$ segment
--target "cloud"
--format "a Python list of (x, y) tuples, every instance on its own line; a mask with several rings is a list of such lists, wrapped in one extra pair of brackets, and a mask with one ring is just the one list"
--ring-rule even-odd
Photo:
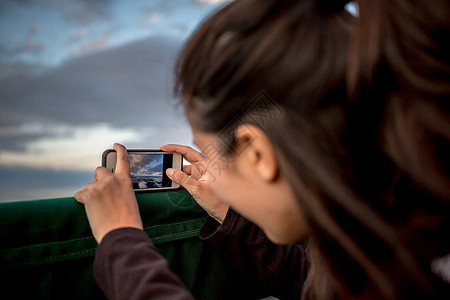
[[(155, 139), (170, 142), (171, 136), (185, 140), (189, 132), (181, 110), (176, 110), (172, 91), (173, 87), (173, 68), (177, 53), (180, 48), (180, 42), (166, 37), (154, 37), (113, 49), (96, 53), (68, 61), (60, 66), (35, 75), (31, 73), (32, 67), (23, 64), (10, 66), (11, 70), (8, 74), (0, 77), (0, 97), (2, 101), (0, 105), (0, 151), (30, 151), (30, 145), (46, 138), (55, 139), (62, 137), (73, 138), (75, 133), (69, 130), (63, 131), (52, 130), (52, 128), (71, 128), (95, 126), (105, 124), (113, 130), (126, 128), (139, 132), (139, 137), (145, 139)], [(11, 134), (11, 127), (19, 127), (19, 132)], [(31, 126), (39, 126), (40, 130), (30, 131)], [(134, 145), (140, 144), (136, 139)]]
[(112, 20), (114, 17), (111, 10), (112, 4), (112, 0), (79, 0), (77, 1), (64, 1), (60, 3), (60, 9), (62, 18), (68, 21), (84, 25), (89, 24), (95, 21), (102, 20)]
[(88, 24), (100, 20), (110, 20), (114, 17), (111, 10), (112, 6), (112, 0), (56, 0), (51, 1), (41, 0), (2, 0), (0, 3), (0, 15), (4, 14), (13, 9), (18, 8), (23, 8), (27, 9), (32, 6), (39, 7), (45, 7), (49, 10), (57, 10), (63, 19), (67, 21), (79, 24)]
[(0, 2), (0, 16), (5, 13), (14, 6), (19, 5), (23, 7), (27, 7), (33, 4), (34, 1), (32, 0), (3, 0), (1, 1)]
[(131, 163), (131, 169), (134, 176), (152, 176), (161, 175), (162, 170), (163, 166), (163, 154), (159, 154), (155, 155), (133, 155), (130, 161)]
[(92, 170), (101, 163), (101, 154), (106, 148), (111, 148), (114, 142), (118, 141), (125, 144), (130, 141), (139, 140), (143, 137), (137, 132), (131, 128), (122, 129), (112, 128), (104, 123), (96, 126), (80, 126), (73, 128), (61, 125), (57, 127), (61, 134), (55, 136), (45, 135), (26, 144), (26, 151), (21, 152), (15, 151), (4, 150), (0, 152), (0, 159), (1, 165), (30, 167), (58, 169), (83, 170)]
[(72, 57), (77, 57), (86, 55), (95, 52), (103, 51), (109, 49), (113, 43), (115, 35), (120, 31), (119, 26), (115, 25), (106, 29), (100, 30), (91, 30), (91, 28), (87, 27), (78, 28), (71, 31), (65, 43), (66, 48)]
[(0, 68), (3, 68), (9, 65), (13, 62), (17, 62), (21, 60), (20, 58), (24, 56), (30, 55), (37, 56), (43, 53), (45, 49), (44, 45), (31, 38), (25, 40), (13, 34), (10, 38), (11, 42), (7, 44), (3, 43), (4, 44), (0, 43)]
[(157, 13), (152, 13), (146, 16), (142, 19), (142, 24), (147, 25), (151, 25), (157, 23), (161, 20), (161, 15)]
[(82, 27), (75, 29), (71, 31), (70, 36), (72, 38), (76, 40), (81, 40), (85, 38), (87, 36), (88, 32), (88, 28), (86, 27)]
[(194, 0), (195, 3), (200, 4), (215, 4), (213, 5), (221, 4), (229, 2), (231, 2), (231, 0)]
[(80, 50), (81, 53), (87, 53), (100, 51), (105, 50), (109, 48), (110, 44), (111, 37), (115, 34), (116, 30), (117, 29), (111, 28), (101, 32), (95, 37), (82, 46)]
[[(73, 49), (64, 50), (64, 40), (77, 48), (84, 45), (85, 50), (103, 50), (108, 46), (112, 34), (110, 29), (104, 28), (119, 27), (114, 10), (115, 5), (112, 0), (37, 0), (35, 1), (0, 1), (0, 13), (3, 13), (2, 26), (7, 29), (0, 35), (2, 46), (0, 50), (0, 68), (8, 62), (15, 61), (41, 62), (50, 65), (56, 65), (73, 53)], [(89, 32), (82, 29), (74, 32), (74, 28), (89, 28)], [(76, 53), (84, 54), (83, 50)], [(92, 41), (82, 40), (88, 38)]]
[(40, 33), (44, 30), (43, 26), (41, 24), (37, 23), (38, 24), (34, 24), (29, 30), (28, 34), (29, 38), (33, 38), (34, 37)]
[(26, 148), (26, 142), (48, 138), (56, 139), (62, 136), (71, 136), (71, 128), (66, 127), (62, 126), (53, 126), (36, 123), (29, 123), (27, 124), (2, 124), (0, 127), (1, 128), (0, 135), (0, 148), (5, 151), (24, 151)]
[(185, 1), (187, 0), (182, 1), (178, 0), (174, 1), (175, 0), (154, 0), (144, 4), (140, 9), (140, 10), (144, 16), (147, 16), (154, 13), (168, 15), (179, 9), (180, 6), (185, 6)]
[(39, 36), (44, 29), (43, 25), (37, 23), (29, 27), (28, 32), (21, 35), (12, 32), (9, 36), (4, 36), (0, 44), (0, 68), (2, 69), (13, 62), (17, 62), (23, 60), (24, 57), (28, 58), (31, 56), (35, 57), (39, 57), (46, 50), (45, 46), (39, 38)]

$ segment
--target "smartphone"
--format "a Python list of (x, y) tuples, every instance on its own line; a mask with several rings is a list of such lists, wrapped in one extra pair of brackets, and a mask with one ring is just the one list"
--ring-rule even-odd
[[(160, 150), (149, 150), (127, 149), (130, 162), (130, 174), (133, 187), (134, 190), (139, 192), (161, 190), (170, 190), (180, 188), (180, 185), (172, 181), (166, 174), (167, 168), (173, 168), (178, 170), (182, 170), (183, 158), (181, 154), (165, 152)], [(114, 173), (116, 165), (116, 151), (112, 149), (104, 150), (102, 157), (102, 165)]]

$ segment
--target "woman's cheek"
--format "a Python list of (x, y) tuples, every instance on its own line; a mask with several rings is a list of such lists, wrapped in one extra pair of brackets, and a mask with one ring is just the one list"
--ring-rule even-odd
[(233, 188), (229, 183), (226, 175), (222, 173), (214, 172), (215, 171), (210, 172), (208, 169), (209, 176), (208, 180), (211, 188), (214, 194), (220, 199), (228, 204), (231, 204), (229, 199), (233, 197)]
[(219, 160), (208, 160), (207, 163), (207, 172), (209, 175), (208, 179), (212, 185), (219, 187), (220, 185), (224, 185), (229, 179), (229, 170), (228, 166), (224, 164)]
[(218, 174), (210, 173), (211, 174), (210, 179), (211, 177), (210, 184), (211, 188), (216, 195), (219, 196), (223, 195), (224, 185), (223, 178), (216, 176)]

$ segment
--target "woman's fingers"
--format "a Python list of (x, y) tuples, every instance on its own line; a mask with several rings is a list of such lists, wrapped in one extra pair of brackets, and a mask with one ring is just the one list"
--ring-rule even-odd
[(201, 183), (197, 180), (189, 176), (184, 172), (174, 169), (170, 168), (166, 170), (167, 176), (176, 183), (177, 183), (184, 187), (194, 198), (198, 199), (201, 195)]
[(92, 187), (96, 183), (92, 182), (84, 186), (83, 189), (82, 189), (74, 194), (74, 196), (75, 200), (81, 203), (85, 204), (87, 195), (90, 192), (88, 192)]
[(206, 172), (206, 167), (204, 162), (205, 160), (202, 154), (194, 149), (188, 146), (179, 145), (175, 144), (167, 144), (169, 145), (164, 145), (160, 146), (160, 149), (164, 151), (182, 154), (184, 158), (185, 159), (197, 168), (202, 174)]
[(111, 174), (113, 173), (104, 167), (100, 166), (96, 168), (94, 175), (94, 181), (98, 181), (101, 180), (107, 176), (113, 175)]
[(130, 174), (130, 163), (128, 154), (127, 150), (123, 145), (116, 143), (114, 145), (114, 149), (116, 150), (117, 156), (115, 174), (129, 176)]
[[(75, 200), (81, 203), (84, 203), (83, 200), (84, 189), (83, 189), (79, 191), (74, 194), (74, 196)], [(84, 188), (85, 188), (88, 186), (86, 185)]]
[(94, 236), (99, 244), (105, 235), (109, 232), (117, 228), (130, 227), (142, 229), (142, 223), (137, 202), (132, 186), (130, 178), (130, 170), (128, 153), (125, 147), (115, 143), (114, 148), (117, 154), (116, 172), (114, 173), (103, 167), (99, 167), (95, 170), (94, 181), (88, 184), (81, 190), (74, 194), (74, 198), (79, 202), (85, 204), (86, 213)]
[(182, 186), (189, 192), (199, 205), (203, 207), (211, 216), (221, 223), (224, 219), (226, 215), (229, 208), (229, 205), (223, 202), (216, 197), (207, 183), (195, 179), (184, 172), (174, 169), (167, 169), (167, 174), (174, 182), (178, 183)]
[(182, 167), (183, 173), (184, 171), (187, 175), (191, 175), (192, 169), (192, 165), (183, 165), (183, 169)]
[(192, 148), (188, 146), (173, 144), (167, 144), (169, 145), (164, 145), (160, 146), (160, 149), (164, 151), (178, 153), (183, 155), (185, 159), (191, 163), (194, 163), (202, 160), (205, 158), (199, 152)]

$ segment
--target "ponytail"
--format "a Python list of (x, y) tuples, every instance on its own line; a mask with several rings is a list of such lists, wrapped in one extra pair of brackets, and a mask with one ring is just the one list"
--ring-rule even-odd
[(319, 10), (323, 12), (328, 13), (338, 12), (344, 9), (344, 7), (351, 1), (349, 0), (319, 0), (318, 2), (318, 6)]
[(360, 17), (355, 20), (355, 26), (351, 43), (347, 76), (347, 85), (349, 93), (354, 99), (362, 98), (358, 101), (365, 101), (370, 94), (380, 94), (384, 99), (384, 124), (381, 142), (387, 155), (417, 184), (422, 186), (435, 196), (450, 201), (450, 169), (448, 155), (443, 155), (441, 148), (450, 150), (450, 111), (449, 107), (450, 95), (450, 49), (448, 41), (450, 34), (450, 2), (446, 0), (429, 2), (425, 1), (397, 0), (357, 0)]

